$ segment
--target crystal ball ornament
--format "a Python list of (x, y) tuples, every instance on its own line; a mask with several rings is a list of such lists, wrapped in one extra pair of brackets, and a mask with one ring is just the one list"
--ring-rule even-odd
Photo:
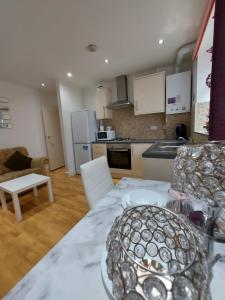
[(174, 162), (174, 176), (178, 189), (201, 200), (206, 201), (209, 206), (218, 206), (220, 207), (225, 205), (225, 144), (221, 143), (219, 144), (192, 144), (184, 145), (178, 148), (178, 152)]
[[(140, 206), (126, 211), (120, 221), (118, 230), (119, 238), (123, 250), (130, 259), (131, 260), (143, 269), (157, 275), (161, 275), (168, 274), (172, 275), (183, 271), (188, 268), (192, 264), (195, 257), (196, 249), (195, 239), (188, 227), (182, 222), (178, 216), (166, 209), (155, 206)], [(177, 268), (174, 267), (176, 263)]]
[[(200, 299), (200, 294), (207, 290), (198, 291), (200, 285), (207, 287), (208, 279), (208, 270), (203, 270), (204, 265), (207, 268), (202, 255), (197, 249), (196, 241), (189, 227), (175, 214), (167, 209), (151, 205), (143, 205), (124, 210), (123, 216), (117, 217), (108, 235), (106, 245), (107, 253), (106, 264), (108, 277), (112, 284), (112, 292), (114, 299), (119, 300), (125, 299), (146, 300), (158, 300), (179, 299), (194, 300)], [(196, 265), (199, 270), (199, 264), (202, 268), (201, 277), (195, 276), (196, 272)], [(200, 281), (193, 282), (194, 276)]]

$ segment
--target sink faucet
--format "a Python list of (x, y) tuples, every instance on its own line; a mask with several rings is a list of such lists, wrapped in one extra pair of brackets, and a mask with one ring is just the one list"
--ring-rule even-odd
[(187, 143), (192, 143), (192, 141), (191, 137), (188, 137), (188, 139), (186, 139), (183, 137), (179, 137), (178, 140), (181, 140), (186, 142)]
[(188, 141), (183, 137), (178, 137), (178, 140), (182, 140), (186, 142)]

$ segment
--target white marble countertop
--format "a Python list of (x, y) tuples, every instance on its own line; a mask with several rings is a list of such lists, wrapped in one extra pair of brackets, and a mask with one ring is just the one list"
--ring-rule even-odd
[(165, 182), (142, 180), (127, 178), (123, 178), (117, 186), (109, 193), (76, 225), (70, 230), (62, 240), (58, 242), (42, 260), (2, 299), (7, 300), (56, 300), (105, 300), (109, 299), (102, 282), (100, 265), (101, 257), (109, 230), (115, 218), (122, 213), (121, 198), (127, 192), (135, 188), (153, 189), (161, 192), (168, 200), (168, 191), (170, 184)]

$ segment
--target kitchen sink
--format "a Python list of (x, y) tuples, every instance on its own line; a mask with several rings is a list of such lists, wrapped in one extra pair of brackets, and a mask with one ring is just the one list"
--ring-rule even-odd
[(164, 146), (159, 146), (159, 148), (164, 149), (170, 149), (174, 148), (175, 149), (179, 147), (181, 145), (162, 145)]

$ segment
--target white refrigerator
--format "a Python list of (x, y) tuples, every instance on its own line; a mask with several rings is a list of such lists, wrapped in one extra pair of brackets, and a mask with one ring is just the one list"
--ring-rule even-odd
[(75, 165), (76, 173), (80, 174), (80, 165), (91, 160), (92, 158), (92, 154), (91, 143), (96, 140), (97, 124), (95, 111), (86, 110), (82, 110), (82, 111), (73, 112), (72, 115), (72, 125), (73, 143), (74, 149)]

